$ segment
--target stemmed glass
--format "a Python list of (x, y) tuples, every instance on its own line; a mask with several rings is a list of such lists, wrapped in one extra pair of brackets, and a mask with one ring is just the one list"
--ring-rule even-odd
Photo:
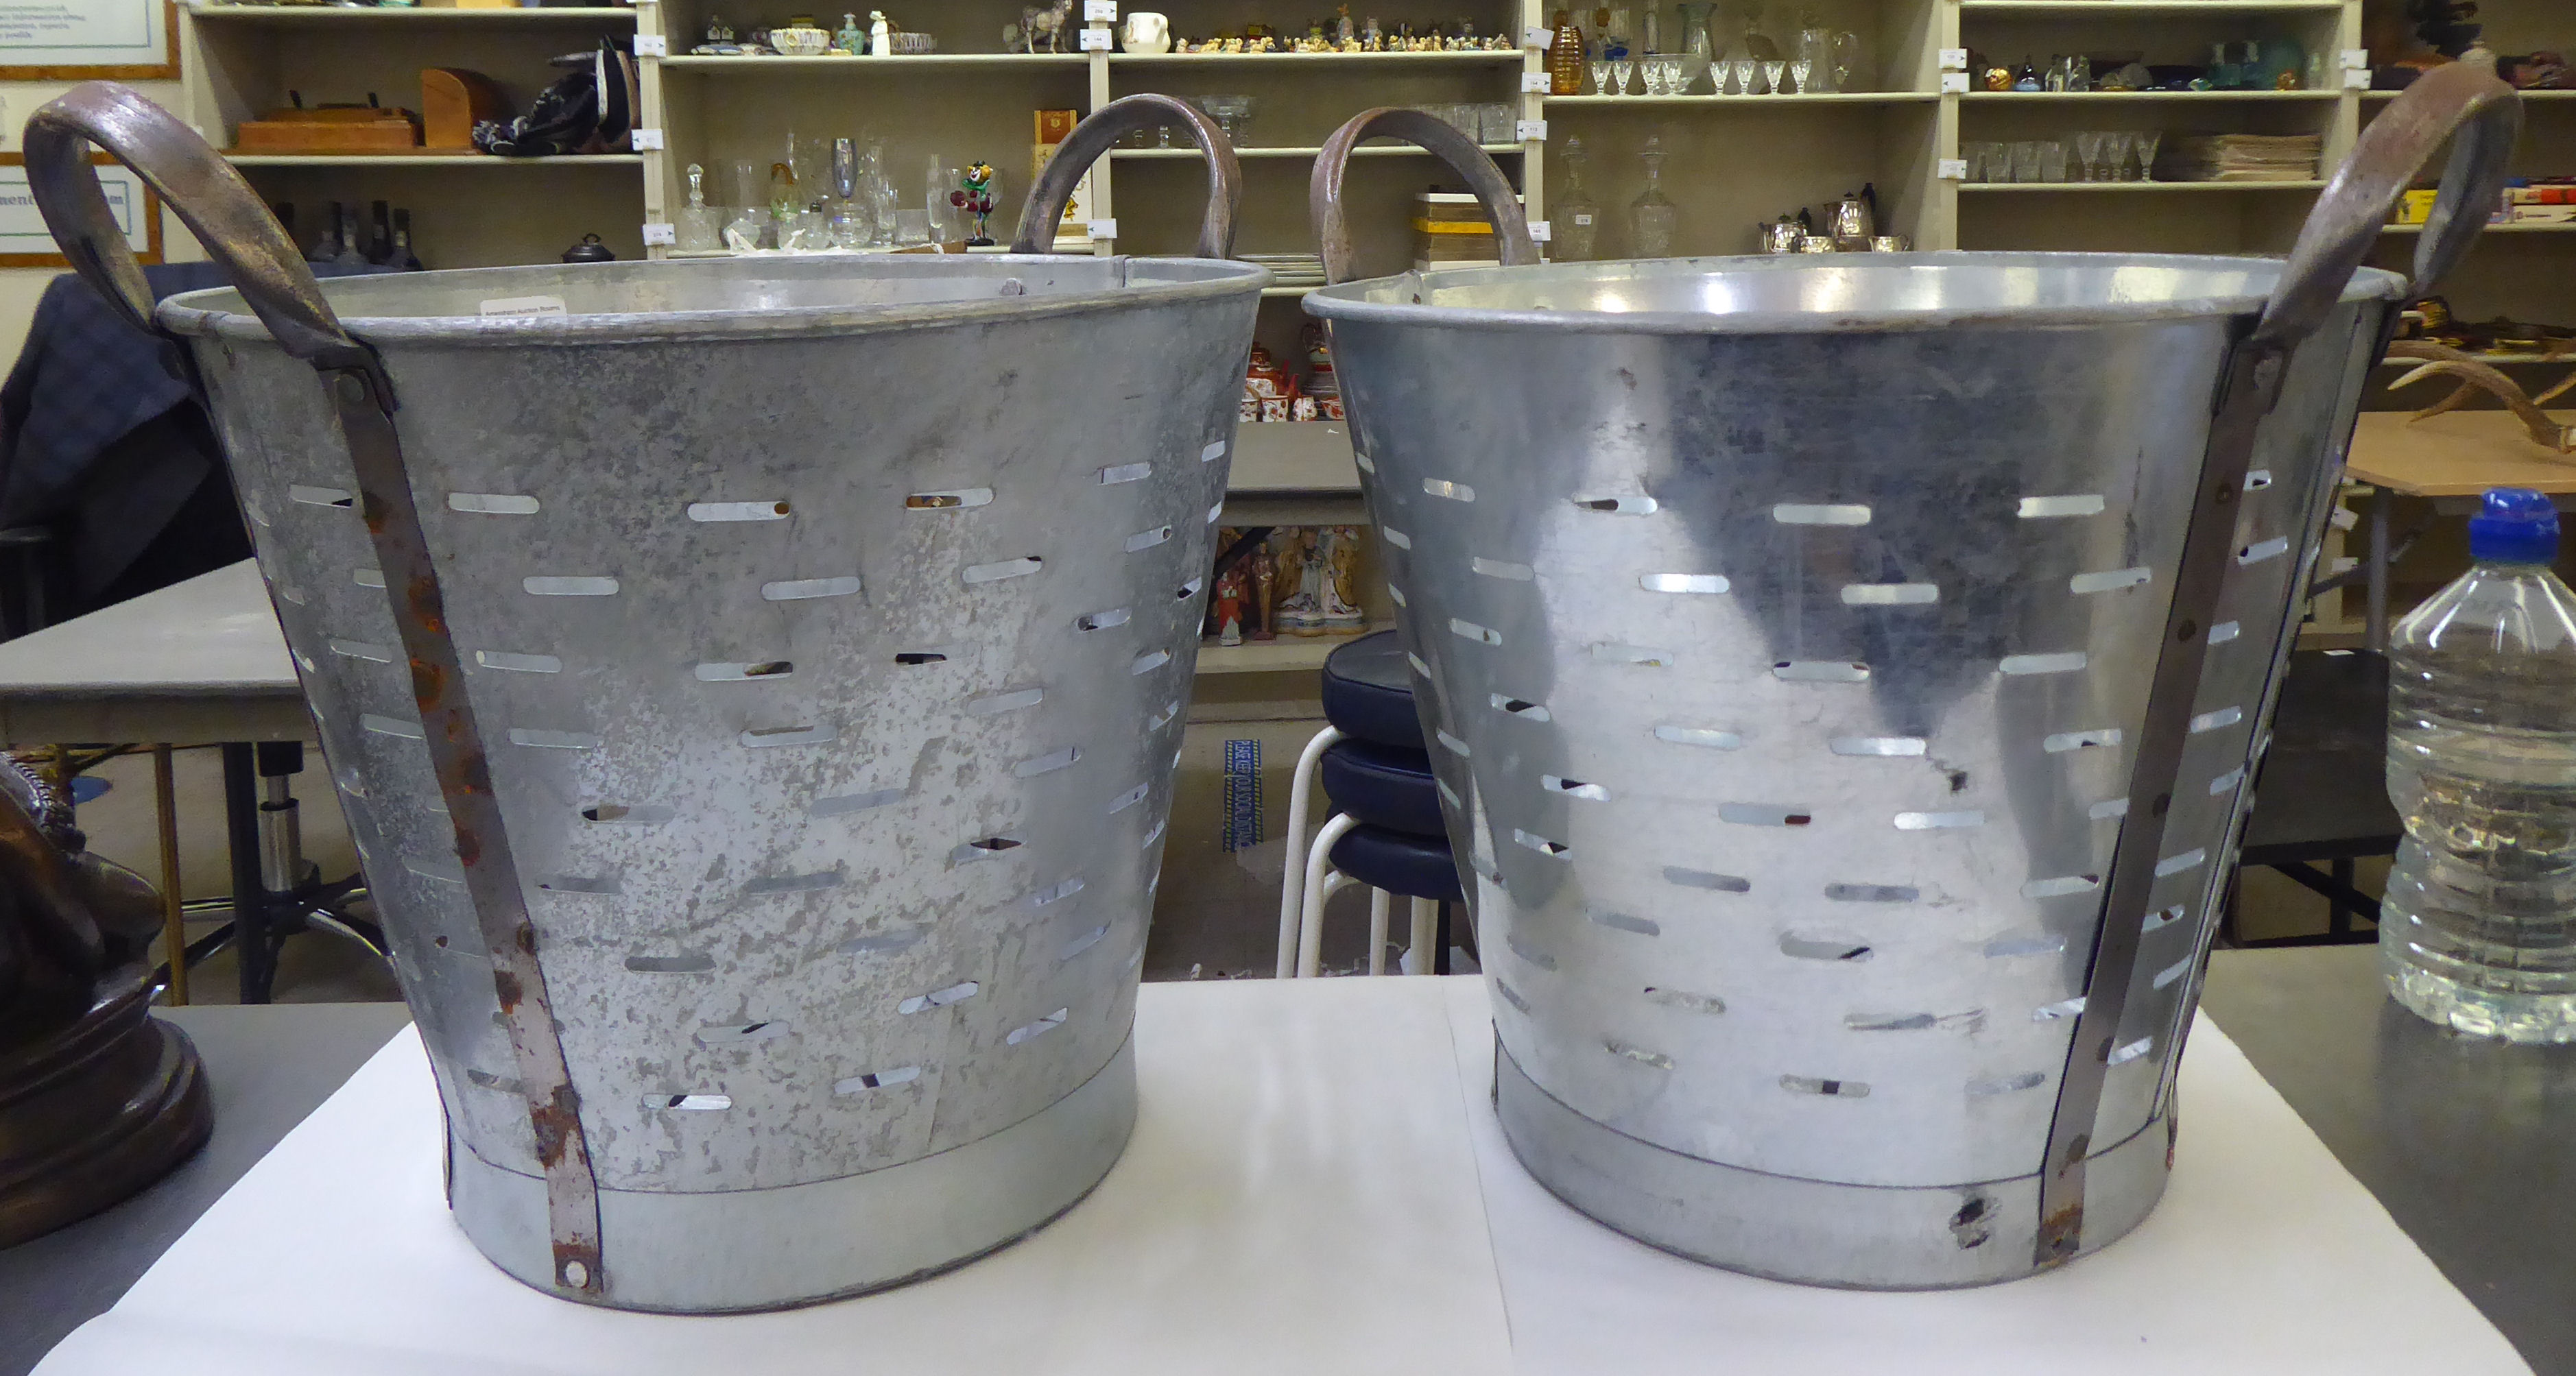
[(2071, 170), (2074, 180), (2090, 182), (2108, 180), (2102, 173), (2108, 170), (2103, 167), (2103, 146), (2107, 135), (2101, 132), (2077, 132), (2072, 137), (2076, 156)]
[(1761, 63), (1766, 82), (1766, 91), (1771, 94), (1782, 94), (1782, 80), (1788, 65), (1785, 61), (1767, 60)]
[(1618, 93), (1624, 96), (1633, 93), (1635, 70), (1636, 65), (1634, 60), (1615, 60), (1611, 65), (1618, 82)]
[(1647, 96), (1663, 96), (1670, 93), (1665, 66), (1660, 60), (1649, 58), (1639, 63), (1639, 73)]
[(1813, 75), (1813, 60), (1808, 58), (1799, 58), (1790, 62), (1789, 71), (1795, 82), (1797, 93), (1804, 94), (1809, 93), (1811, 79)]
[(1612, 63), (1606, 60), (1595, 60), (1588, 63), (1596, 95), (1611, 95), (1617, 93), (1613, 83), (1613, 74)]
[(2163, 136), (2161, 131), (2132, 132), (2128, 137), (2130, 149), (2135, 153), (2139, 169), (2138, 181), (2154, 181), (2153, 167), (2159, 151)]
[(1732, 76), (1733, 89), (1730, 93), (1738, 95), (1754, 95), (1754, 82), (1757, 64), (1755, 60), (1747, 58), (1734, 58), (1727, 61), (1726, 66)]

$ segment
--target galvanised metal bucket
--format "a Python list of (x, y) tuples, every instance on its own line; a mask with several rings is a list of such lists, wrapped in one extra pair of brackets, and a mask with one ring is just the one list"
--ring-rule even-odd
[(1071, 1207), (1117, 1160), (1136, 1112), (1130, 1024), (1240, 383), (1263, 270), (1224, 261), (1238, 176), (1215, 126), (1161, 97), (1119, 103), (1075, 132), (1022, 220), (1051, 234), (1070, 181), (1127, 127), (1178, 121), (1210, 152), (1214, 193), (1198, 259), (880, 256), (494, 269), (341, 280), (317, 289), (246, 185), (169, 116), (119, 88), (85, 86), (31, 125), (27, 162), (56, 235), (108, 296), (143, 311), (77, 140), (91, 138), (155, 181), (246, 288), (171, 300), (156, 317), (193, 355), (448, 1113), (451, 1205), (466, 1233), (506, 1272), (561, 1296), (625, 1308), (702, 1312), (791, 1306), (916, 1278), (1005, 1244)]
[[(1879, 1289), (1963, 1286), (2023, 1276), (2121, 1237), (2160, 1197), (2174, 1136), (2173, 1074), (2366, 368), (2380, 356), (2405, 280), (2357, 267), (2396, 195), (2445, 133), (2480, 111), (2444, 193), (2454, 207), (2492, 205), (2519, 109), (2493, 73), (2463, 65), (2418, 88), (2377, 119), (2290, 260), (1974, 253), (1684, 260), (1425, 272), (1328, 288), (1308, 298), (1331, 340), (1494, 996), (1502, 1125), (1525, 1166), (1569, 1204), (1640, 1240), (1727, 1267), (1800, 1282)], [(1361, 136), (1417, 135), (1477, 181), (1514, 257), (1534, 262), (1508, 189), (1471, 148), (1402, 113), (1361, 117), (1328, 144), (1314, 187), (1329, 267), (1346, 260), (1339, 160)], [(2466, 249), (2481, 215), (2428, 231), (2424, 281)]]

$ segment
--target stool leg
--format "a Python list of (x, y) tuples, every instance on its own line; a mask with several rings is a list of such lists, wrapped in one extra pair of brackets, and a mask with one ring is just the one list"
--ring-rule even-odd
[(1422, 975), (1431, 973), (1430, 956), (1438, 922), (1438, 903), (1434, 900), (1414, 896), (1409, 900), (1410, 940), (1401, 967), (1403, 974)]
[(1371, 888), (1368, 974), (1375, 978), (1385, 974), (1385, 950), (1388, 939), (1393, 895), (1386, 890)]
[(1347, 814), (1337, 814), (1326, 822), (1307, 855), (1303, 880), (1304, 895), (1297, 932), (1295, 977), (1312, 978), (1319, 974), (1323, 911), (1325, 897), (1324, 880), (1332, 847), (1359, 823)]
[(172, 749), (167, 743), (152, 746), (156, 825), (164, 903), (164, 940), (170, 972), (167, 1000), (171, 1006), (183, 1006), (190, 1002), (177, 824)]
[(1312, 784), (1322, 752), (1345, 737), (1337, 728), (1327, 726), (1308, 743), (1298, 760), (1292, 780), (1283, 863), (1283, 884), (1275, 977), (1283, 979), (1294, 977), (1306, 873), (1300, 862), (1305, 852), (1307, 816)]

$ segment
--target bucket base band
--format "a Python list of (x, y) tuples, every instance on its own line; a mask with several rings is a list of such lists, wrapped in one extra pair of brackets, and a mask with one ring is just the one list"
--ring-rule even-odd
[[(839, 1179), (762, 1190), (686, 1193), (602, 1189), (599, 1194), (608, 1293), (597, 1303), (615, 1309), (698, 1314), (772, 1310), (814, 1304), (902, 1284), (961, 1265), (1031, 1234), (1077, 1204), (1113, 1167), (1129, 1139), (1137, 1113), (1133, 1035), (1106, 1065), (1075, 1091), (1036, 1114), (991, 1136), (903, 1164)], [(585, 1298), (553, 1286), (544, 1181), (486, 1163), (450, 1137), (451, 1205), (459, 1225), (486, 1256), (514, 1278), (562, 1299)]]
[[(1793, 1283), (1868, 1290), (1944, 1289), (1990, 1284), (2034, 1274), (2040, 1176), (2036, 1174), (1974, 1185), (1904, 1188), (1829, 1183), (1727, 1166), (1662, 1148), (1611, 1129), (1572, 1110), (1532, 1082), (1498, 1043), (1495, 1097), (1504, 1134), (1522, 1165), (1548, 1191), (1587, 1216), (1651, 1246), (1722, 1268)], [(2143, 1220), (2161, 1197), (2167, 1177), (2168, 1120), (2160, 1114), (2129, 1139), (2089, 1160), (2081, 1255), (2116, 1241)]]

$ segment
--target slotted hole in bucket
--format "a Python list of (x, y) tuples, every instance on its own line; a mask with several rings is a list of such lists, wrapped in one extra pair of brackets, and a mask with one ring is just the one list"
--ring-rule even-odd
[(646, 1108), (685, 1112), (704, 1112), (723, 1111), (732, 1108), (731, 1096), (720, 1094), (694, 1093), (677, 1093), (649, 1097), (646, 1101)]
[(1812, 811), (1803, 805), (1783, 805), (1740, 803), (1721, 804), (1719, 811), (1721, 820), (1740, 825), (1804, 827), (1813, 821)]
[(1204, 585), (1204, 578), (1192, 578), (1178, 589), (1175, 594), (1175, 601), (1186, 601), (1196, 596)]
[(865, 1073), (837, 1080), (832, 1088), (837, 1097), (861, 1093), (868, 1090), (904, 1084), (917, 1080), (922, 1072), (919, 1066), (904, 1066), (881, 1071)]
[(795, 672), (792, 661), (776, 660), (738, 663), (701, 663), (695, 666), (695, 677), (704, 682), (728, 682), (790, 677)]
[(1023, 845), (1023, 841), (1015, 837), (997, 835), (964, 843), (952, 852), (951, 859), (958, 864), (995, 858)]
[(702, 523), (765, 522), (786, 519), (791, 513), (791, 504), (785, 500), (764, 501), (704, 502), (688, 504), (686, 514), (691, 521)]
[(1599, 495), (1595, 496), (1576, 496), (1571, 503), (1581, 510), (1610, 514), (1651, 514), (1659, 510), (1659, 503), (1653, 497), (1641, 495)]
[(1590, 800), (1606, 801), (1610, 795), (1603, 786), (1553, 775), (1542, 775), (1541, 782), (1543, 790), (1562, 795)]
[(914, 651), (910, 652), (899, 652), (893, 657), (899, 666), (916, 666), (946, 662), (948, 657), (945, 653), (934, 651)]
[(599, 803), (582, 809), (581, 814), (586, 821), (597, 823), (617, 823), (635, 825), (653, 825), (671, 821), (676, 815), (676, 809), (667, 805)]
[(1125, 624), (1130, 620), (1131, 610), (1126, 608), (1118, 608), (1082, 615), (1076, 619), (1075, 625), (1078, 632), (1092, 632)]
[(1780, 938), (1779, 947), (1784, 955), (1799, 959), (1826, 961), (1856, 962), (1868, 960), (1874, 952), (1868, 944), (1850, 940), (1808, 937), (1787, 934)]
[(1853, 1098), (1867, 1097), (1871, 1088), (1868, 1083), (1852, 1080), (1783, 1075), (1778, 1082), (1789, 1092), (1826, 1097)]
[(786, 1036), (790, 1030), (789, 1023), (771, 1020), (736, 1024), (700, 1026), (694, 1038), (702, 1045), (717, 1047), (755, 1044)]
[(1549, 722), (1552, 715), (1544, 705), (1510, 697), (1498, 693), (1489, 695), (1489, 700), (1494, 709), (1535, 722)]
[(952, 510), (987, 505), (993, 500), (994, 492), (990, 487), (914, 493), (908, 496), (905, 503), (906, 507), (913, 510)]

